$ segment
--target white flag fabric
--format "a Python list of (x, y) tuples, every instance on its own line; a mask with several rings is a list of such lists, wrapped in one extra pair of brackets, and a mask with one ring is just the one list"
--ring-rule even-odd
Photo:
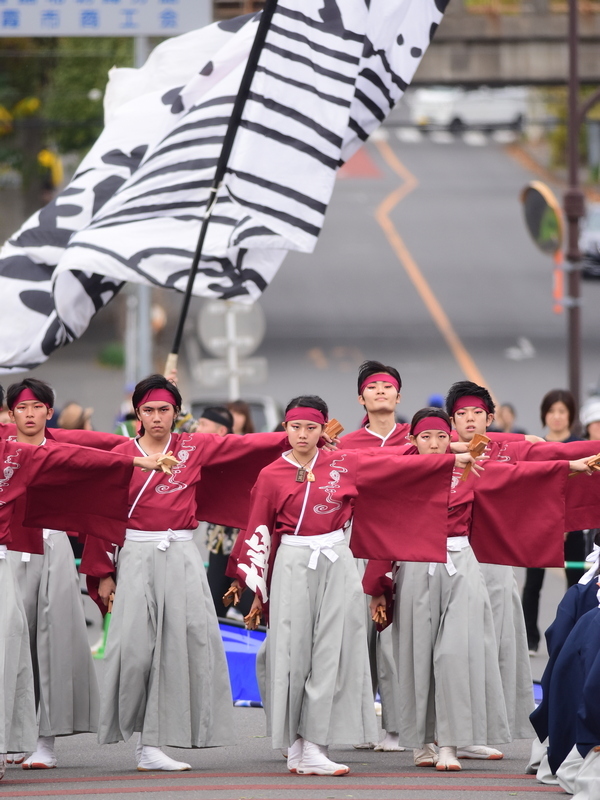
[[(220, 150), (260, 15), (254, 14), (214, 24), (159, 44), (142, 69), (112, 69), (105, 99), (105, 129), (66, 188), (50, 204), (31, 217), (0, 251), (0, 371), (19, 371), (42, 363), (52, 351), (83, 334), (91, 319), (129, 280), (184, 291)], [(448, 0), (279, 0), (254, 76), (224, 180), (218, 193), (194, 287), (194, 295), (253, 302), (274, 277), (288, 249), (312, 252), (321, 229), (338, 169), (382, 122), (408, 86), (440, 20)]]

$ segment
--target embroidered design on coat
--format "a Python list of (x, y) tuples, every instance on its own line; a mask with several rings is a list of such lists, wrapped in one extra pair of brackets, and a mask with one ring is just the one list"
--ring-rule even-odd
[(239, 570), (246, 574), (245, 584), (254, 592), (259, 592), (263, 602), (268, 601), (268, 593), (266, 581), (271, 540), (271, 536), (267, 525), (260, 525), (255, 529), (255, 533), (250, 537), (244, 540), (246, 545), (248, 545), (247, 555), (250, 561), (250, 564), (239, 562), (238, 565)]
[(187, 466), (186, 462), (188, 461), (191, 452), (195, 451), (197, 446), (184, 443), (191, 441), (191, 434), (182, 441), (179, 449), (174, 455), (178, 459), (179, 463), (171, 468), (172, 473), (166, 483), (160, 483), (155, 487), (155, 491), (160, 494), (164, 494), (171, 493), (185, 489), (189, 485), (182, 481), (176, 480)]
[(327, 514), (332, 513), (342, 508), (342, 503), (335, 499), (334, 495), (340, 487), (340, 483), (341, 475), (349, 471), (341, 465), (347, 454), (343, 453), (332, 460), (330, 465), (332, 468), (329, 474), (330, 480), (326, 485), (318, 487), (326, 493), (326, 499), (325, 504), (318, 504), (313, 507), (313, 511), (318, 514)]
[(20, 468), (20, 463), (16, 460), (23, 450), (20, 448), (13, 454), (8, 454), (4, 463), (5, 465), (3, 469), (3, 478), (0, 479), (0, 492), (2, 492), (9, 484), (16, 470)]

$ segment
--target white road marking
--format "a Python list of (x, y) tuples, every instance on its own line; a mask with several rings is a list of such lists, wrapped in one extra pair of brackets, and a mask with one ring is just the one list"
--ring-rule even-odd
[(414, 128), (398, 128), (396, 131), (396, 138), (403, 143), (421, 143), (424, 139), (424, 134), (421, 130)]

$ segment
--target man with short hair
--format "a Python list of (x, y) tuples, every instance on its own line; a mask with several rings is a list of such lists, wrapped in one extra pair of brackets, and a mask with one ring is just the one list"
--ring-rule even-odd
[[(341, 447), (345, 449), (358, 449), (408, 444), (410, 425), (396, 422), (396, 411), (401, 398), (402, 381), (397, 369), (374, 360), (367, 360), (360, 366), (358, 376), (358, 402), (367, 412), (360, 430), (343, 435)], [(399, 722), (397, 716), (400, 690), (393, 650), (391, 626), (379, 633), (371, 619), (368, 602), (366, 597), (367, 628), (371, 671), (374, 695), (379, 688), (382, 711), (382, 727), (385, 735), (381, 742), (375, 744), (374, 749), (381, 751), (401, 751), (405, 749), (398, 744)], [(357, 564), (360, 574), (364, 572), (365, 562), (357, 558)]]
[[(513, 568), (495, 564), (480, 564), (491, 603), (498, 648), (500, 668), (510, 729), (513, 738), (528, 738), (532, 736), (532, 727), (528, 716), (534, 708), (531, 673), (523, 611)], [(453, 423), (459, 442), (469, 443), (477, 433), (484, 435), (494, 419), (495, 404), (488, 390), (470, 381), (461, 381), (452, 385), (446, 397), (446, 410)], [(517, 434), (497, 434), (486, 448), (485, 455), (494, 460), (503, 460), (501, 439), (505, 435), (507, 441), (525, 438)]]
[[(28, 620), (39, 725), (37, 748), (23, 763), (23, 769), (46, 769), (56, 767), (57, 761), (54, 749), (54, 737), (86, 732), (96, 732), (99, 709), (99, 691), (88, 640), (78, 576), (69, 539), (65, 531), (43, 528), (43, 555), (12, 551), (7, 554), (21, 593)], [(38, 446), (46, 445), (45, 426), (54, 414), (54, 393), (48, 383), (32, 378), (10, 385), (7, 395), (10, 419), (17, 427), (15, 441)], [(14, 754), (8, 762), (20, 763), (26, 754)]]
[(371, 447), (407, 445), (410, 424), (396, 422), (396, 411), (401, 399), (402, 382), (398, 370), (391, 366), (387, 366), (377, 361), (369, 360), (360, 365), (358, 377), (358, 403), (364, 407), (366, 413), (361, 428), (344, 436), (343, 441), (344, 447), (355, 449)]
[(137, 384), (131, 400), (140, 423), (140, 435), (117, 446), (116, 453), (166, 454), (171, 450), (177, 460), (170, 476), (133, 476), (129, 491), (130, 507), (125, 543), (118, 555), (117, 570), (103, 549), (88, 539), (81, 566), (92, 592), (106, 605), (113, 591), (115, 598), (105, 657), (106, 677), (100, 715), (99, 743), (125, 741), (136, 731), (139, 735), (136, 757), (138, 770), (178, 771), (191, 769), (189, 764), (172, 759), (162, 749), (163, 745), (185, 748), (201, 748), (231, 743), (231, 694), (225, 655), (202, 558), (192, 538), (199, 519), (218, 519), (238, 527), (245, 524), (250, 490), (260, 470), (277, 457), (287, 445), (287, 434), (253, 434), (243, 437), (205, 433), (172, 433), (182, 398), (176, 386), (161, 375), (153, 375)]
[[(27, 617), (7, 553), (11, 550), (43, 554), (41, 526), (45, 523), (56, 528), (85, 529), (94, 536), (120, 537), (126, 516), (127, 488), (133, 465), (155, 470), (158, 465), (157, 457), (137, 457), (133, 459), (82, 448), (57, 444), (51, 447), (43, 447), (13, 440), (0, 439), (0, 645), (0, 778), (4, 776), (7, 755), (35, 751), (38, 729), (36, 718), (33, 676)], [(15, 407), (22, 400), (38, 400), (32, 391), (32, 397), (20, 395), (15, 398)], [(48, 407), (44, 404), (41, 416), (48, 414)], [(0, 405), (4, 393), (0, 386)], [(112, 501), (107, 506), (106, 497)]]

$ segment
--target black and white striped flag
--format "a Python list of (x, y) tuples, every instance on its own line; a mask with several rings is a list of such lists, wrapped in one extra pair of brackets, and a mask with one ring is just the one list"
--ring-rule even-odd
[[(84, 333), (91, 319), (128, 281), (184, 290), (224, 135), (257, 26), (259, 14), (217, 23), (159, 44), (142, 69), (113, 69), (105, 98), (105, 129), (71, 181), (55, 200), (28, 220), (0, 251), (0, 371), (24, 370), (41, 363), (56, 349)], [(253, 302), (269, 284), (289, 249), (312, 252), (321, 229), (338, 167), (349, 158), (381, 123), (409, 85), (449, 0), (279, 0), (263, 47), (209, 228), (193, 294)]]

